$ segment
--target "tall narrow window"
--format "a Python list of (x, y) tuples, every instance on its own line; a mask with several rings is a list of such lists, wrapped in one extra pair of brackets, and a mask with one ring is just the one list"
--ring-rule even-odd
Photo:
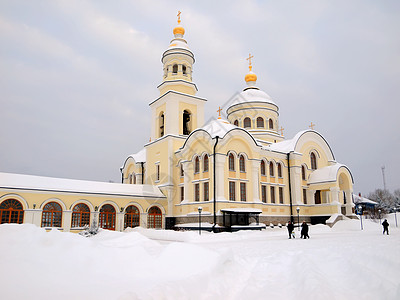
[(284, 203), (284, 200), (283, 187), (279, 187), (279, 203), (282, 204)]
[(200, 196), (199, 185), (198, 183), (194, 185), (194, 189), (195, 191), (194, 190), (195, 194), (194, 192), (195, 199), (193, 199), (197, 202), (201, 201), (200, 200)]
[(240, 173), (241, 172), (246, 172), (245, 161), (245, 159), (243, 155), (240, 155), (239, 164)]
[(321, 204), (321, 191), (319, 190), (318, 189), (315, 193), (315, 204)]
[(160, 179), (160, 166), (158, 163), (156, 166), (156, 181), (159, 181)]
[(258, 117), (257, 120), (257, 128), (264, 128), (264, 119), (262, 117)]
[(62, 210), (61, 205), (55, 202), (50, 202), (44, 206), (42, 214), (42, 227), (61, 227), (62, 221)]
[(278, 177), (281, 178), (282, 178), (282, 167), (281, 163), (278, 163), (277, 168)]
[(234, 123), (235, 126), (239, 126), (239, 124), (238, 120), (235, 120)]
[(203, 185), (203, 200), (205, 201), (209, 201), (209, 182), (205, 182)]
[(194, 173), (196, 174), (200, 172), (200, 161), (198, 156), (196, 156), (195, 160)]
[(244, 128), (251, 128), (251, 119), (248, 117), (247, 116), (244, 120)]
[(303, 189), (303, 203), (306, 204), (307, 204), (307, 190), (305, 189)]
[(264, 185), (262, 185), (261, 188), (261, 198), (263, 203), (266, 203), (267, 201), (267, 193), (266, 188), (268, 188)]
[(304, 165), (302, 165), (302, 180), (306, 180), (306, 170)]
[(186, 75), (187, 73), (186, 69), (187, 69), (185, 65), (182, 65), (182, 69), (183, 75)]
[(164, 135), (164, 124), (165, 122), (164, 117), (164, 113), (161, 113), (159, 119), (159, 137), (165, 136)]
[(312, 170), (316, 170), (317, 169), (317, 165), (316, 156), (314, 152), (313, 151), (310, 155), (311, 164), (311, 168)]
[(269, 165), (270, 172), (270, 176), (272, 177), (276, 176), (274, 174), (274, 166), (273, 162), (270, 162)]
[(84, 227), (85, 225), (89, 225), (90, 217), (90, 211), (89, 207), (85, 204), (84, 203), (80, 203), (80, 204), (75, 205), (73, 209), (71, 225), (72, 228), (77, 227)]
[(241, 201), (244, 201), (245, 203), (246, 199), (246, 183), (241, 182), (240, 185), (240, 195)]
[(24, 212), (22, 204), (17, 200), (13, 199), (9, 199), (4, 201), (0, 204), (0, 224), (7, 223), (16, 223), (20, 224), (24, 222), (23, 221)]
[(229, 183), (229, 200), (231, 201), (235, 201), (235, 182), (231, 181)]
[(183, 135), (189, 135), (191, 131), (190, 120), (191, 122), (191, 115), (189, 111), (185, 110), (184, 109), (183, 116)]
[(101, 207), (99, 217), (99, 224), (100, 228), (111, 230), (115, 230), (116, 215), (116, 211), (114, 207), (110, 204), (106, 204)]
[(269, 129), (273, 129), (274, 128), (273, 124), (273, 120), (271, 119), (269, 119)]
[(183, 164), (180, 164), (180, 176), (183, 177), (184, 177), (184, 173)]
[(235, 171), (235, 161), (234, 156), (231, 152), (229, 155), (229, 170), (231, 171)]
[(184, 199), (184, 186), (181, 186), (180, 189), (180, 197), (181, 203)]
[(162, 228), (162, 213), (159, 207), (154, 206), (150, 208), (148, 212), (148, 228)]
[(263, 160), (261, 160), (260, 169), (261, 171), (261, 175), (264, 176), (266, 175), (266, 170), (265, 161)]
[(172, 70), (173, 75), (176, 75), (178, 72), (178, 65), (176, 64), (174, 64)]
[(275, 203), (275, 187), (271, 186), (270, 189), (270, 193), (271, 203)]
[(132, 205), (131, 205), (126, 208), (124, 218), (124, 229), (128, 228), (128, 227), (132, 228), (137, 227), (140, 225), (140, 214), (139, 210), (136, 206)]
[(204, 172), (208, 172), (209, 170), (209, 158), (207, 154), (206, 154), (203, 159), (203, 170)]

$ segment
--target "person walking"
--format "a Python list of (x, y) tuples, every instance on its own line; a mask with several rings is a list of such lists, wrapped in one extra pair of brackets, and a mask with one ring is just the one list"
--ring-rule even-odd
[(384, 235), (386, 231), (387, 235), (389, 235), (388, 226), (389, 228), (389, 222), (388, 224), (387, 219), (385, 219), (382, 223), (383, 229), (383, 233)]
[(301, 226), (302, 230), (301, 228), (301, 238), (303, 238), (304, 236), (304, 239), (309, 238), (310, 238), (308, 234), (309, 228), (308, 224), (304, 221), (303, 222)]
[[(291, 239), (293, 233), (294, 227), (293, 223), (290, 221), (289, 221), (287, 225), (288, 232), (289, 236), (289, 239)], [(294, 235), (293, 236), (294, 238)]]

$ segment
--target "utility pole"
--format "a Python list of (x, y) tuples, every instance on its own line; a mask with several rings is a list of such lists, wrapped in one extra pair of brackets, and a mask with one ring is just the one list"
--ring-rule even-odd
[(386, 186), (385, 173), (385, 166), (383, 166), (381, 167), (382, 171), (383, 180), (384, 190), (386, 190)]

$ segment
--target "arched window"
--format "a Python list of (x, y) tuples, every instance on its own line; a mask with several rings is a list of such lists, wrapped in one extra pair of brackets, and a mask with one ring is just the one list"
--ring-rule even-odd
[(154, 206), (150, 208), (148, 212), (148, 228), (162, 228), (162, 213), (159, 207)]
[(263, 160), (261, 160), (260, 168), (261, 172), (261, 175), (264, 176), (266, 175), (266, 168), (265, 161)]
[(234, 123), (235, 126), (239, 126), (239, 124), (238, 120), (235, 120)]
[(273, 129), (274, 128), (273, 124), (273, 120), (271, 119), (269, 119), (269, 129)]
[(311, 164), (311, 168), (312, 170), (316, 170), (317, 169), (317, 165), (316, 156), (314, 152), (313, 151), (310, 155)]
[(187, 74), (186, 69), (187, 69), (185, 65), (182, 65), (182, 69), (183, 75), (186, 75)]
[(231, 171), (235, 171), (235, 159), (233, 154), (231, 152), (229, 155), (229, 170)]
[(257, 120), (257, 128), (264, 128), (264, 119), (262, 117), (258, 117)]
[(197, 155), (195, 159), (194, 172), (195, 174), (200, 172), (200, 161), (198, 156)]
[(278, 163), (277, 165), (277, 169), (278, 177), (281, 178), (282, 178), (282, 167), (281, 163)]
[(125, 211), (124, 222), (124, 229), (128, 228), (128, 227), (132, 228), (136, 227), (140, 225), (140, 213), (137, 207), (133, 205), (131, 205), (127, 207)]
[(115, 226), (116, 214), (115, 208), (112, 205), (108, 204), (104, 204), (100, 210), (99, 219), (99, 226), (104, 229), (113, 230), (115, 230)]
[(22, 204), (17, 200), (13, 199), (9, 199), (4, 201), (0, 204), (0, 224), (7, 223), (16, 223), (20, 224), (24, 222), (23, 221), (24, 212)]
[(50, 202), (44, 206), (42, 214), (42, 222), (41, 226), (44, 227), (61, 227), (62, 222), (62, 209), (61, 205), (55, 202)]
[(191, 131), (190, 120), (191, 122), (191, 115), (189, 111), (185, 110), (184, 109), (183, 116), (183, 135), (189, 135)]
[(183, 177), (184, 175), (184, 173), (183, 164), (180, 164), (180, 176)]
[(159, 120), (159, 137), (162, 137), (164, 134), (164, 114), (163, 111), (160, 115)]
[(176, 75), (178, 72), (178, 65), (176, 64), (174, 64), (172, 70), (173, 75)]
[(209, 158), (207, 154), (206, 154), (203, 159), (203, 170), (204, 172), (208, 172), (209, 170)]
[(306, 180), (306, 170), (304, 165), (302, 165), (302, 180)]
[(239, 162), (239, 166), (240, 172), (246, 172), (245, 161), (245, 159), (243, 155), (240, 155)]
[(89, 207), (85, 204), (81, 203), (74, 206), (72, 215), (71, 228), (78, 227), (84, 227), (85, 225), (89, 226), (90, 222), (90, 211)]
[(270, 172), (270, 176), (272, 177), (276, 176), (274, 174), (274, 166), (273, 162), (270, 162), (269, 165)]
[(251, 119), (248, 117), (247, 116), (244, 120), (244, 128), (251, 128)]

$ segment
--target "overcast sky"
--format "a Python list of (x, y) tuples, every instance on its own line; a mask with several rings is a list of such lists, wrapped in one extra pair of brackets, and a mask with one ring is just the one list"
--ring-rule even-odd
[(121, 182), (120, 168), (127, 156), (140, 150), (150, 137), (150, 110), (148, 104), (159, 96), (157, 86), (162, 80), (161, 56), (173, 37), (177, 11), (182, 11), (182, 23), (186, 31), (185, 37), (196, 58), (193, 78), (199, 90), (198, 95), (207, 99), (205, 120), (216, 116), (216, 110), (245, 87), (244, 77), (248, 70), (246, 56), (253, 54), (253, 70), (258, 76), (257, 85), (271, 96), (280, 109), (280, 124), (285, 128), (284, 136), (290, 138), (313, 122), (331, 146), (337, 161), (346, 164), (351, 170), (355, 180), (354, 192), (365, 194), (383, 186), (381, 166), (385, 166), (387, 188), (392, 191), (400, 186), (400, 1), (160, 1), (32, 1), (0, 0), (0, 171), (67, 178)]

